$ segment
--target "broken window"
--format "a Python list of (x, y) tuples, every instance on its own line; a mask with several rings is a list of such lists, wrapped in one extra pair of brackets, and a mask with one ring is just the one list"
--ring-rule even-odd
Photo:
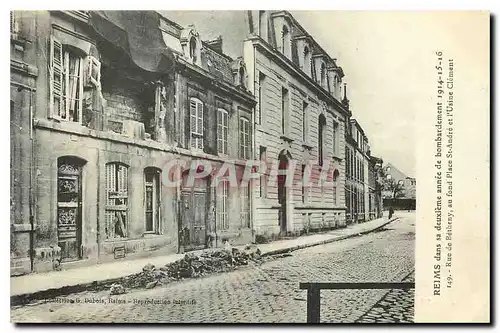
[(119, 163), (108, 163), (106, 166), (106, 217), (105, 234), (107, 239), (126, 238), (128, 234), (128, 168), (126, 165)]
[(61, 43), (51, 36), (50, 51), (50, 106), (51, 116), (56, 119), (64, 121), (78, 122), (82, 123), (83, 73), (83, 58)]
[(196, 149), (203, 150), (203, 107), (203, 103), (198, 99), (194, 98), (190, 98), (190, 120), (191, 138), (191, 142), (190, 147)]

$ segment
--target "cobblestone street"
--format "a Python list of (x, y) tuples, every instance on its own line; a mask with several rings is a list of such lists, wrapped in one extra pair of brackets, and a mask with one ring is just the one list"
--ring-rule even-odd
[[(265, 262), (261, 265), (245, 267), (232, 272), (176, 282), (169, 285), (146, 290), (132, 290), (123, 295), (109, 297), (109, 292), (84, 292), (11, 309), (12, 322), (168, 322), (172, 323), (187, 322), (306, 322), (306, 291), (299, 289), (299, 282), (375, 282), (414, 281), (414, 263), (415, 217), (414, 213), (396, 212), (400, 219), (373, 233), (336, 242), (293, 252), (289, 255)], [(413, 322), (414, 290), (343, 290), (335, 291), (323, 290), (321, 294), (321, 322)]]

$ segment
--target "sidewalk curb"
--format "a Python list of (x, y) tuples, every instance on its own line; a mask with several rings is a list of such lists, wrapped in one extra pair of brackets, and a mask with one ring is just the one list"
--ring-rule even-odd
[(354, 233), (350, 235), (338, 236), (332, 237), (332, 238), (313, 243), (306, 244), (289, 247), (275, 250), (268, 251), (261, 254), (262, 257), (280, 254), (289, 253), (297, 250), (326, 244), (346, 239), (355, 237), (359, 235), (364, 235), (373, 232), (382, 228), (390, 223), (395, 221), (399, 219), (399, 217), (396, 217), (387, 221), (381, 225), (369, 230), (364, 231), (359, 233)]
[[(71, 294), (85, 291), (91, 289), (96, 289), (119, 281), (128, 275), (120, 277), (71, 285), (43, 290), (31, 293), (10, 296), (10, 307), (27, 304), (34, 301), (47, 299)], [(350, 235), (338, 236), (325, 240), (313, 243), (306, 244), (265, 252), (261, 254), (262, 257), (292, 252), (301, 249), (321, 245), (354, 237), (370, 233), (382, 228), (392, 222), (400, 218), (396, 217), (372, 229), (358, 233), (354, 233)]]

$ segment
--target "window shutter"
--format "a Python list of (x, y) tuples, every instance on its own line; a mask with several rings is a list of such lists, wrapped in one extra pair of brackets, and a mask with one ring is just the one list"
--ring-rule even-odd
[(224, 153), (227, 154), (228, 152), (228, 113), (224, 111), (223, 116), (224, 120), (223, 125), (224, 134), (223, 135), (223, 145)]
[(223, 153), (224, 152), (223, 149), (223, 136), (224, 112), (221, 110), (218, 111), (217, 126), (217, 150), (219, 153)]
[(49, 117), (59, 117), (61, 107), (62, 85), (63, 80), (62, 79), (63, 59), (62, 44), (52, 36), (50, 38), (50, 86), (49, 88), (50, 92), (50, 96)]
[[(199, 102), (197, 104), (197, 116), (198, 114), (197, 121), (197, 132), (199, 135), (203, 136), (203, 103)], [(197, 139), (198, 143), (197, 147), (198, 149), (202, 149), (204, 148), (203, 141), (203, 137)]]
[(199, 102), (197, 104), (197, 133), (199, 134), (203, 134), (203, 103)]
[(87, 59), (87, 65), (86, 82), (89, 82), (93, 84), (97, 87), (100, 85), (100, 74), (101, 64), (99, 60), (93, 56), (88, 56)]
[(113, 199), (109, 199), (109, 193), (115, 191), (116, 188), (115, 183), (115, 174), (116, 176), (115, 169), (115, 164), (107, 164), (106, 167), (106, 194), (107, 204), (110, 206), (114, 205)]
[(196, 143), (197, 139), (193, 136), (193, 133), (196, 133), (196, 123), (197, 125), (196, 116), (196, 110), (197, 104), (195, 100), (191, 99), (190, 102), (190, 122), (191, 142), (191, 146), (192, 148), (196, 148)]

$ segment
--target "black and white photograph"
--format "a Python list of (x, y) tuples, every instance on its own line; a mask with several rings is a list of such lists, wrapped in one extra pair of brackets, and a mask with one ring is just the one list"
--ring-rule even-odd
[[(466, 65), (435, 45), (418, 42), (435, 33), (428, 27), (447, 15), (412, 12), (255, 10), (170, 11), (166, 10), (55, 10), (35, 11), (15, 10), (10, 12), (10, 315), (12, 323), (408, 323), (417, 322), (415, 310), (419, 281), (416, 277), (416, 247), (417, 229), (438, 233), (429, 248), (425, 288), (442, 300), (458, 278), (457, 234), (451, 232), (460, 217), (460, 200), (454, 198), (461, 189), (451, 170), (461, 145), (453, 123), (466, 111), (453, 105), (454, 86), (466, 83), (460, 72)], [(449, 26), (476, 23), (489, 17), (472, 13), (448, 15)], [(429, 142), (429, 165), (436, 167), (431, 175), (416, 170), (428, 160), (418, 159), (419, 142)], [(430, 126), (418, 126), (423, 101), (429, 101)], [(457, 39), (451, 28), (438, 33)]]

